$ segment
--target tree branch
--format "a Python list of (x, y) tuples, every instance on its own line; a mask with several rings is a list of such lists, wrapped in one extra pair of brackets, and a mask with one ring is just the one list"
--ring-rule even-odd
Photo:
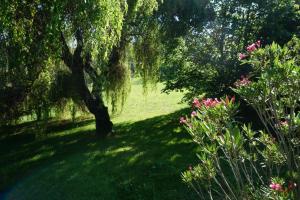
[(91, 92), (96, 100), (97, 98), (101, 105), (104, 105), (102, 98), (101, 92), (102, 88), (102, 84), (101, 79), (97, 73), (97, 72), (91, 65), (91, 54), (87, 52), (84, 67), (85, 72), (86, 72), (92, 80), (93, 82), (93, 88)]
[(83, 35), (82, 37), (83, 32), (81, 28), (78, 28), (75, 34), (75, 37), (77, 42), (77, 46), (74, 52), (74, 56), (75, 58), (79, 58), (81, 55), (81, 54), (83, 47)]
[(88, 53), (86, 55), (85, 66), (84, 64), (84, 69), (89, 75), (93, 81), (93, 82), (97, 83), (95, 82), (98, 82), (99, 77), (96, 71), (91, 65), (91, 55), (92, 54)]
[(67, 44), (64, 36), (62, 32), (61, 33), (61, 41), (63, 46), (62, 47), (62, 58), (65, 64), (70, 68), (71, 68), (73, 62), (72, 55)]

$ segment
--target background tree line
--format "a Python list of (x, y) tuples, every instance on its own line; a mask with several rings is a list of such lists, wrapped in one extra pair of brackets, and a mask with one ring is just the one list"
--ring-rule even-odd
[(245, 75), (251, 70), (250, 68), (240, 67), (238, 53), (245, 51), (246, 46), (258, 40), (264, 45), (270, 44), (273, 42), (283, 45), (295, 35), (299, 36), (300, 15), (299, 11), (299, 1), (289, 0), (286, 1), (282, 0), (258, 0), (252, 1), (219, 0), (215, 1), (209, 1), (206, 9), (211, 11), (208, 20), (199, 27), (191, 27), (189, 32), (185, 36), (178, 39), (178, 46), (169, 53), (162, 69), (163, 79), (167, 81), (165, 91), (178, 90), (188, 90), (187, 99), (193, 96), (205, 93), (209, 96), (221, 96), (224, 94), (232, 93), (230, 87), (241, 75)]

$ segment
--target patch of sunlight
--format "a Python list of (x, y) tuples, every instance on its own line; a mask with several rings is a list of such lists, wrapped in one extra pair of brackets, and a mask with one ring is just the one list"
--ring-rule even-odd
[(138, 162), (136, 161), (146, 153), (144, 152), (140, 152), (138, 153), (132, 157), (128, 160), (128, 164), (132, 164), (136, 162)]
[(155, 123), (157, 124), (153, 126), (156, 128), (160, 128), (166, 126), (170, 124), (170, 120), (163, 120), (157, 123)]
[(20, 163), (21, 165), (26, 164), (40, 160), (46, 158), (53, 156), (55, 153), (55, 151), (49, 151), (39, 154), (36, 155), (30, 158), (24, 160)]
[(170, 159), (171, 162), (177, 161), (175, 160), (179, 158), (182, 157), (182, 155), (177, 154), (173, 155)]
[(184, 130), (182, 128), (178, 126), (179, 127), (174, 128), (173, 131), (175, 133), (180, 133)]
[[(132, 122), (131, 123), (158, 116), (169, 114), (173, 112), (187, 107), (187, 104), (180, 102), (184, 94), (181, 92), (172, 92), (169, 94), (163, 93), (161, 92), (165, 84), (159, 83), (154, 91), (150, 89), (145, 95), (141, 81), (134, 81), (140, 79), (134, 79), (133, 82), (131, 91), (124, 105), (122, 112), (113, 115), (112, 119), (114, 123)], [(111, 111), (111, 106), (109, 106), (109, 107)]]
[(116, 156), (117, 154), (132, 150), (133, 148), (128, 146), (126, 147), (124, 147), (118, 148), (114, 150), (109, 150), (104, 153), (104, 155), (109, 156)]
[(89, 131), (95, 129), (95, 128), (94, 124), (90, 124), (88, 125), (79, 127), (70, 129), (71, 130), (65, 130), (56, 132), (50, 135), (49, 138), (56, 137), (64, 136), (73, 134), (75, 133)]
[(188, 139), (182, 139), (178, 140), (174, 139), (175, 140), (171, 140), (166, 143), (167, 147), (168, 145), (172, 145), (187, 144), (192, 143), (192, 140)]
[(90, 158), (94, 158), (98, 156), (103, 154), (103, 152), (99, 150), (96, 150), (96, 151), (85, 153), (86, 156)]
[(94, 166), (98, 166), (103, 164), (103, 163), (107, 160), (103, 159), (102, 153), (97, 152), (99, 153), (98, 154), (96, 153), (95, 152), (94, 157), (88, 157), (88, 159), (84, 159), (83, 163), (82, 161), (82, 166), (83, 166), (85, 167), (81, 170), (84, 172), (89, 172)]

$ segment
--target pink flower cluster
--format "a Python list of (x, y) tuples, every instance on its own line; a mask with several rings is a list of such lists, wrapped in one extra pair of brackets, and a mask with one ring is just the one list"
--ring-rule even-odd
[(181, 117), (180, 120), (180, 124), (187, 124), (187, 120), (183, 117)]
[(214, 107), (222, 102), (216, 98), (212, 99), (212, 98), (203, 99), (200, 103), (199, 99), (195, 98), (193, 102), (193, 107), (200, 108), (201, 108), (202, 104), (203, 105), (208, 108)]
[(189, 123), (188, 122), (186, 118), (184, 117), (180, 117), (179, 123), (182, 124), (186, 125), (190, 128), (192, 128), (192, 125)]
[(293, 190), (297, 187), (297, 184), (293, 182), (290, 181), (287, 188), (285, 190), (284, 188), (281, 184), (272, 182), (269, 186), (271, 189), (276, 191), (283, 192), (287, 192)]
[(247, 55), (242, 53), (239, 53), (239, 59), (242, 60), (248, 57), (247, 56)]
[(194, 110), (191, 114), (191, 117), (196, 117), (197, 116), (197, 112), (195, 111)]
[(261, 42), (259, 39), (258, 41), (252, 44), (247, 47), (247, 51), (250, 53), (254, 51), (258, 48), (260, 48), (261, 44)]
[(222, 102), (220, 101), (216, 98), (215, 99), (209, 98), (205, 99), (202, 101), (202, 102), (205, 107), (214, 107)]
[[(251, 53), (261, 47), (261, 42), (259, 39), (258, 41), (248, 46), (247, 45), (247, 49), (246, 47), (248, 53)], [(248, 55), (247, 55), (243, 53), (239, 53), (239, 59), (242, 60), (246, 58), (247, 58)]]
[(198, 98), (195, 98), (193, 101), (193, 107), (200, 108), (201, 106), (201, 104)]
[(269, 185), (272, 190), (278, 191), (282, 191), (282, 185), (278, 183), (273, 183), (273, 182)]
[(240, 87), (249, 85), (251, 82), (248, 77), (242, 76), (241, 75), (241, 79), (235, 82), (234, 84), (236, 87)]

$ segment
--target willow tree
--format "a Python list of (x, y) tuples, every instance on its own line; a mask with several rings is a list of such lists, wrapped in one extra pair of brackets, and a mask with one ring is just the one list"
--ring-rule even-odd
[(146, 81), (156, 71), (154, 66), (158, 66), (158, 49), (154, 44), (158, 38), (156, 34), (158, 25), (151, 20), (151, 16), (158, 6), (158, 2), (154, 0), (79, 0), (72, 1), (66, 0), (49, 1), (45, 0), (20, 1), (16, 0), (12, 1), (4, 0), (0, 6), (1, 77), (5, 77), (1, 87), (3, 99), (11, 103), (5, 110), (25, 100), (32, 88), (34, 82), (49, 63), (56, 66), (60, 66), (62, 61), (68, 70), (58, 76), (60, 81), (55, 86), (55, 90), (60, 92), (58, 97), (66, 97), (83, 102), (89, 111), (96, 117), (96, 133), (100, 136), (105, 136), (112, 130), (112, 126), (107, 107), (104, 103), (102, 94), (105, 90), (111, 97), (114, 106), (119, 99), (123, 99), (126, 95), (126, 84), (128, 80), (127, 67), (127, 49), (134, 47), (136, 65)]

